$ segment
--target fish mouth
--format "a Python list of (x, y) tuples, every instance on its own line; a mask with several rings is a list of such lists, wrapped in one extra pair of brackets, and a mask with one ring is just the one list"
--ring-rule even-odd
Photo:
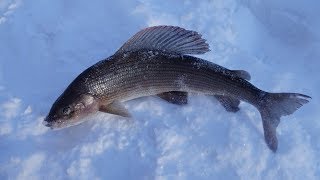
[(48, 118), (47, 119), (46, 117), (42, 123), (43, 125), (52, 129), (53, 129), (53, 123), (50, 122)]
[(77, 125), (85, 121), (85, 118), (83, 118), (80, 120), (69, 120), (66, 124), (66, 121), (61, 121), (61, 123), (58, 122), (58, 120), (53, 120), (48, 117), (47, 117), (43, 120), (42, 124), (47, 127), (48, 127), (52, 130), (58, 130), (63, 129), (68, 127)]
[(44, 126), (48, 127), (52, 130), (56, 130), (64, 128), (62, 127), (60, 127), (59, 124), (55, 123), (54, 121), (50, 121), (50, 120), (46, 118), (42, 123)]

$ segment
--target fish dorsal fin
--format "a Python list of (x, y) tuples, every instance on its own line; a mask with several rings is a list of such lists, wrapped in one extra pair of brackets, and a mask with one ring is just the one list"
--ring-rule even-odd
[(158, 50), (170, 53), (179, 54), (183, 55), (184, 54), (201, 54), (205, 53), (209, 51), (209, 45), (207, 44), (205, 39), (201, 38), (201, 34), (194, 31), (186, 30), (182, 28), (174, 26), (152, 26), (154, 27), (149, 27), (142, 30), (137, 33), (128, 40), (116, 53), (117, 54), (145, 49), (146, 50)]

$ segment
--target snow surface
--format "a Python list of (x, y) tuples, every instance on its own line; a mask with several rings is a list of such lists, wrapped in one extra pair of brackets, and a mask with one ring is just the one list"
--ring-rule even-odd
[[(156, 0), (121, 0), (111, 1), (97, 0), (93, 1), (81, 0), (0, 0), (0, 179), (193, 179), (319, 179), (320, 173), (320, 97), (319, 93), (320, 85), (319, 69), (320, 65), (320, 1), (316, 0), (205, 0), (201, 1), (183, 0), (164, 1)], [(150, 97), (132, 101), (125, 104), (135, 117), (131, 121), (116, 116), (99, 113), (91, 120), (80, 125), (54, 132), (40, 124), (54, 101), (74, 78), (82, 71), (94, 63), (111, 55), (133, 34), (144, 27), (161, 24), (176, 25), (200, 32), (209, 41), (212, 51), (200, 57), (232, 69), (241, 69), (248, 70), (252, 77), (251, 82), (262, 89), (271, 91), (298, 92), (312, 96), (312, 101), (290, 116), (284, 117), (278, 128), (279, 148), (276, 154), (272, 153), (264, 142), (261, 119), (257, 110), (249, 104), (241, 103), (241, 110), (236, 113), (227, 113), (216, 100), (200, 96), (190, 98), (190, 104), (183, 107), (172, 105), (154, 97)]]

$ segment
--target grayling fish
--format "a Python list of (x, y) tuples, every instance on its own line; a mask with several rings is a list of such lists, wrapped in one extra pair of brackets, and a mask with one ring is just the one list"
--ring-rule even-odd
[(275, 152), (277, 148), (276, 128), (280, 121), (280, 116), (290, 115), (303, 105), (307, 103), (310, 97), (302, 94), (294, 93), (272, 93), (261, 90), (248, 82), (250, 75), (246, 71), (238, 70), (230, 70), (202, 59), (187, 55), (185, 54), (202, 54), (209, 51), (209, 46), (201, 36), (196, 32), (173, 26), (156, 26), (141, 30), (130, 39), (113, 55), (106, 59), (101, 61), (90, 67), (80, 74), (67, 88), (55, 102), (44, 122), (45, 125), (53, 129), (66, 127), (78, 124), (86, 117), (98, 111), (118, 115), (125, 117), (130, 117), (128, 110), (123, 106), (122, 102), (145, 96), (157, 95), (163, 99), (175, 104), (186, 104), (188, 93), (209, 95), (214, 96), (224, 106), (227, 111), (235, 112), (239, 110), (238, 106), (241, 100), (249, 103), (256, 107), (261, 114), (263, 124), (265, 140), (269, 148)]

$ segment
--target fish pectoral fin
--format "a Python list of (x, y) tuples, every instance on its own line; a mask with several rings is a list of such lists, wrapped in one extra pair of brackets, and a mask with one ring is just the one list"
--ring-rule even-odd
[(124, 117), (131, 117), (131, 115), (127, 109), (126, 109), (122, 103), (118, 101), (114, 101), (113, 103), (106, 105), (100, 105), (99, 110), (99, 111), (112, 114), (117, 115)]
[(232, 97), (220, 95), (215, 95), (214, 97), (217, 99), (226, 110), (226, 111), (231, 112), (236, 112), (240, 110), (240, 108), (238, 107), (240, 103), (240, 100), (232, 98)]
[(163, 51), (169, 53), (182, 55), (187, 54), (203, 54), (209, 51), (209, 46), (199, 33), (174, 26), (152, 26), (154, 27), (149, 27), (142, 30), (137, 33), (128, 40), (115, 54), (121, 54), (126, 52), (135, 51), (143, 49), (144, 50), (148, 50), (153, 51), (151, 50)]
[(166, 101), (173, 104), (180, 105), (186, 105), (188, 102), (188, 93), (186, 92), (175, 91), (171, 91), (169, 92), (165, 92), (157, 95), (157, 96)]
[(236, 76), (238, 77), (249, 81), (251, 79), (251, 75), (246, 71), (242, 70), (232, 70), (231, 72)]

